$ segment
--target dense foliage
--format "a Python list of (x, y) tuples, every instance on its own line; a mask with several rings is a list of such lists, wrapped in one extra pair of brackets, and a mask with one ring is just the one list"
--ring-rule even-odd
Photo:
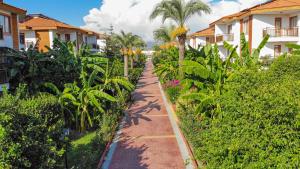
[(265, 45), (269, 37), (265, 38), (257, 48), (250, 51), (244, 35), (241, 35), (241, 55), (236, 51), (237, 47), (224, 42), (224, 46), (230, 53), (224, 60), (220, 59), (218, 47), (214, 45), (208, 45), (196, 50), (191, 48), (185, 53), (186, 57), (183, 63), (183, 70), (185, 77), (178, 84), (174, 85), (178, 78), (178, 66), (173, 64), (178, 59), (178, 54), (173, 52), (179, 49), (171, 48), (157, 51), (153, 61), (156, 68), (156, 72), (160, 79), (171, 102), (176, 103), (177, 113), (181, 121), (180, 126), (191, 144), (197, 161), (201, 164), (200, 168), (299, 168), (300, 159), (299, 146), (299, 96), (299, 68), (300, 58), (297, 54), (299, 46), (292, 45), (295, 49), (292, 55), (286, 54), (276, 60), (269, 66), (259, 59), (260, 51)]
[[(64, 158), (69, 154), (73, 158), (68, 166), (75, 168), (96, 168), (95, 164), (98, 162), (105, 144), (111, 140), (120, 118), (126, 105), (130, 98), (130, 94), (138, 80), (143, 70), (146, 59), (144, 55), (140, 51), (132, 54), (134, 67), (129, 70), (129, 74), (127, 78), (123, 77), (124, 70), (122, 56), (117, 51), (115, 56), (106, 56), (100, 53), (91, 53), (88, 47), (84, 45), (77, 51), (73, 42), (61, 42), (55, 39), (53, 48), (45, 53), (39, 52), (34, 46), (25, 51), (11, 53), (9, 70), (10, 74), (11, 93), (16, 93), (15, 95), (7, 94), (0, 98), (0, 144), (3, 145), (0, 149), (0, 168), (61, 168), (65, 167), (65, 162)], [(72, 143), (91, 132), (97, 134), (87, 146), (83, 149)], [(118, 50), (118, 44), (111, 43), (109, 47)], [(18, 84), (25, 84), (26, 88), (22, 87), (18, 89)]]
[(0, 138), (0, 168), (53, 168), (61, 168), (61, 160), (64, 153), (63, 140), (60, 139), (62, 132), (63, 125), (64, 125), (60, 111), (59, 103), (56, 98), (48, 94), (42, 94), (32, 97), (26, 97), (27, 92), (24, 87), (20, 87), (15, 95), (5, 93), (4, 96), (0, 98)]
[[(222, 108), (218, 117), (212, 118), (203, 117), (199, 118), (194, 114), (184, 113), (184, 111), (179, 111), (182, 119), (182, 126), (189, 139), (193, 145), (195, 150), (197, 159), (201, 160), (207, 168), (298, 168), (300, 163), (299, 159), (300, 155), (299, 151), (300, 139), (299, 126), (300, 118), (299, 109), (300, 111), (299, 100), (300, 94), (299, 85), (300, 81), (299, 76), (300, 70), (298, 66), (300, 59), (299, 55), (288, 58), (278, 58), (269, 70), (265, 71), (260, 71), (256, 69), (242, 71), (234, 75), (225, 85), (225, 92), (218, 100)], [(180, 108), (192, 110), (195, 110), (190, 105), (186, 104)]]

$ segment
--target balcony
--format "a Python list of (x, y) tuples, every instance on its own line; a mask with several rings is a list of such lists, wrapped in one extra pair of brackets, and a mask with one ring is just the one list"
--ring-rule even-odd
[(206, 40), (206, 44), (210, 44), (208, 43), (212, 44), (215, 43), (215, 38), (213, 37), (207, 37)]
[(232, 42), (230, 41), (234, 41), (234, 34), (225, 34), (221, 35), (217, 35), (216, 37), (216, 41), (217, 43), (225, 41)]
[(297, 42), (299, 39), (299, 28), (297, 27), (293, 27), (295, 28), (265, 28), (263, 31), (263, 36), (269, 35), (270, 37), (269, 41), (267, 42)]
[(274, 37), (298, 37), (299, 33), (299, 28), (297, 27), (293, 27), (295, 28), (265, 28), (263, 31), (263, 36), (269, 35), (271, 38)]

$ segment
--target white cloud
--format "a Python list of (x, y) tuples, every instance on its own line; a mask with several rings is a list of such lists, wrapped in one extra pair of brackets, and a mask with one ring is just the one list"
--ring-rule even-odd
[[(149, 20), (149, 16), (155, 5), (162, 0), (103, 0), (103, 3), (99, 9), (95, 8), (91, 9), (88, 15), (84, 17), (85, 24), (83, 28), (91, 29), (95, 31), (103, 31), (103, 29), (108, 28), (112, 25), (114, 26), (114, 30), (118, 32), (121, 30), (128, 32), (132, 32), (141, 36), (147, 41), (153, 41), (153, 30), (161, 26), (161, 20), (157, 19), (152, 21)], [(190, 19), (187, 25), (192, 32), (206, 28), (208, 24), (218, 19), (223, 16), (231, 14), (252, 6), (266, 0), (235, 0), (237, 1), (222, 0), (218, 2), (214, 2), (211, 0), (202, 0), (206, 3), (209, 4), (212, 10), (212, 13), (208, 15), (205, 14), (201, 16), (195, 16)]]

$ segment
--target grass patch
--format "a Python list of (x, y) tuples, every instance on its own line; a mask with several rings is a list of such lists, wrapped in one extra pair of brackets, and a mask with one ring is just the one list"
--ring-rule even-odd
[(92, 141), (96, 136), (96, 131), (89, 133), (78, 139), (71, 142), (72, 146), (76, 147), (81, 145), (85, 145), (91, 143)]
[(68, 153), (68, 158), (69, 168), (80, 169), (82, 168), (87, 169), (94, 169), (96, 168), (101, 156), (103, 151), (104, 151), (105, 146), (105, 142), (101, 139), (100, 138), (96, 131), (85, 134), (84, 136), (83, 136), (71, 142), (71, 148), (69, 148)]

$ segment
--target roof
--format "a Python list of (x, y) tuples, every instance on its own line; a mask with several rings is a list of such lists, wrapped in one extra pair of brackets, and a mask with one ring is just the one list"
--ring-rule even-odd
[(74, 29), (79, 29), (75, 27), (59, 21), (55, 19), (51, 18), (41, 14), (34, 14), (26, 16), (25, 21), (19, 24), (20, 29), (23, 30), (29, 29), (34, 30), (42, 30), (57, 29), (61, 28)]
[(0, 10), (8, 11), (22, 15), (26, 15), (26, 13), (27, 11), (23, 9), (12, 6), (3, 2), (0, 2)]
[(284, 11), (294, 9), (300, 9), (300, 1), (298, 0), (274, 0), (270, 1), (260, 5), (257, 5), (251, 8), (250, 9), (252, 13), (268, 12), (277, 11)]
[(243, 17), (248, 16), (252, 14), (260, 14), (268, 12), (284, 11), (300, 9), (300, 0), (270, 0), (264, 3), (260, 4), (259, 4), (250, 8), (245, 9), (239, 12), (229, 15), (225, 16), (210, 24), (210, 26), (215, 24), (219, 22), (224, 22), (233, 20), (240, 19)]
[(204, 36), (202, 37), (209, 36), (214, 36), (214, 30), (215, 32), (214, 27), (210, 27), (205, 29), (204, 29), (194, 33), (189, 36), (193, 37), (197, 37)]
[(85, 33), (92, 36), (97, 36), (97, 38), (101, 38), (106, 36), (105, 35), (89, 30), (73, 26), (57, 20), (49, 17), (42, 14), (31, 14), (26, 16), (25, 20), (21, 23), (19, 25), (20, 30), (44, 30), (55, 29), (53, 30), (60, 29), (71, 29)]

